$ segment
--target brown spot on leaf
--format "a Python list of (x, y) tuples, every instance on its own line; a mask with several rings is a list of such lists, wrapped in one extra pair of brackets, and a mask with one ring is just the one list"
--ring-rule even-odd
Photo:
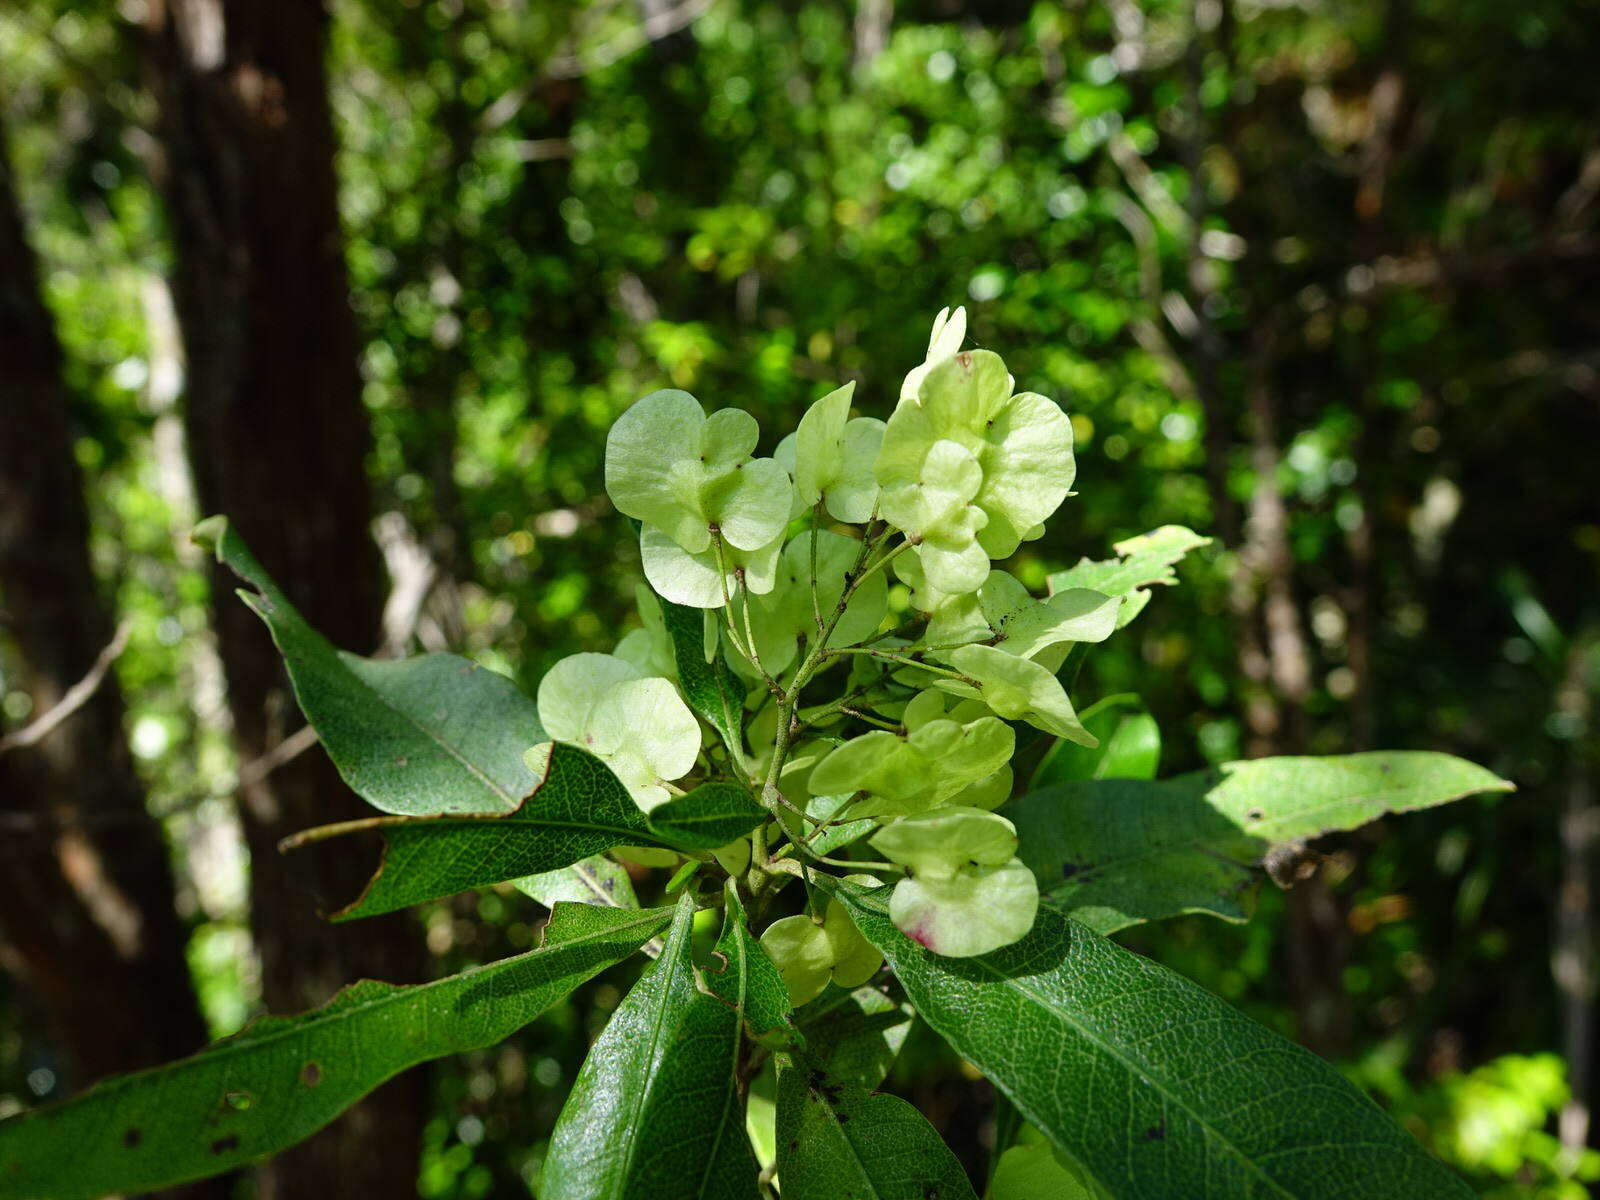
[(1156, 1124), (1146, 1129), (1141, 1136), (1143, 1141), (1157, 1141), (1164, 1140), (1166, 1136), (1165, 1120), (1163, 1119)]
[(1247, 819), (1254, 821), (1258, 821), (1263, 819), (1264, 815), (1263, 811), (1258, 808), (1253, 808), (1247, 814)]
[(235, 1135), (229, 1135), (211, 1142), (210, 1151), (213, 1155), (221, 1155), (236, 1150), (239, 1145), (239, 1137)]
[(302, 1084), (308, 1087), (315, 1087), (321, 1082), (322, 1072), (319, 1064), (314, 1061), (307, 1061), (301, 1069), (299, 1077)]
[(124, 1131), (123, 1138), (123, 1143), (125, 1147), (132, 1149), (138, 1146), (142, 1140), (142, 1132), (139, 1128), (131, 1127)]

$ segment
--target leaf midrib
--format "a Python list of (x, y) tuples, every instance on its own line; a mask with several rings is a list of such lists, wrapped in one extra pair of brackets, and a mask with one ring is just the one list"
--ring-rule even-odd
[[(1004, 975), (980, 956), (972, 961), (1004, 984), (1055, 1015), (1064, 1023), (1077, 1030), (1082, 1037), (1118, 1063), (1132, 1076), (1149, 1080), (1163, 1098), (1185, 1114), (1277, 1194), (1293, 1200), (1293, 1194), (1279, 1184), (1226, 1136), (1161, 1085), (1157, 1074), (1138, 1065), (1070, 1015), (1053, 1002), (1023, 986), (1013, 977)], [(1013, 1102), (1026, 1111), (1022, 1101), (1013, 1096)]]
[[(662, 991), (653, 1007), (649, 1048), (645, 1059), (649, 1072), (645, 1086), (637, 1089), (635, 1102), (630, 1106), (631, 1116), (624, 1128), (636, 1131), (641, 1128), (640, 1117), (654, 1091), (654, 1084), (657, 1078), (656, 1057), (666, 1019), (667, 1008), (680, 966), (679, 958), (674, 958), (669, 963), (671, 974), (662, 980)], [(625, 1186), (631, 1186), (635, 1154), (639, 1139), (630, 1136), (626, 1141), (621, 1166), (621, 1180)]]
[(819, 1096), (817, 1102), (821, 1105), (839, 1138), (849, 1150), (851, 1159), (856, 1166), (860, 1179), (869, 1190), (871, 1197), (881, 1198), (882, 1194), (875, 1182), (867, 1170), (866, 1165), (839, 1118), (838, 1113), (825, 1097)]
[[(1173, 853), (1193, 852), (1208, 853), (1208, 846), (1216, 839), (1205, 837), (1189, 837), (1163, 842), (1156, 842), (1137, 852), (1115, 856), (1082, 865), (1073, 877), (1056, 881), (1043, 890), (1050, 896), (1083, 884), (1081, 880), (1076, 882), (1076, 874), (1107, 870), (1143, 862)], [(1415, 808), (1390, 807), (1384, 797), (1403, 794), (1412, 789), (1393, 788), (1370, 791), (1359, 797), (1327, 802), (1295, 813), (1292, 819), (1301, 820), (1352, 805), (1378, 803), (1382, 811), (1377, 816), (1410, 812)], [(1206, 807), (1229, 822), (1232, 827), (1230, 832), (1251, 840), (1270, 843), (1277, 837), (1286, 836), (1281, 827), (1292, 818), (1286, 817), (1264, 822), (1256, 829), (1247, 829), (1236, 824), (1232, 815), (1215, 805), (1207, 803)], [(1487, 790), (1505, 790), (1490, 788), (1473, 788), (1446, 796), (1427, 806), (1441, 806)], [(1340, 830), (1340, 826), (1329, 826), (1310, 833), (1291, 835), (1297, 837), (1313, 837)], [(1240, 868), (1250, 870), (1250, 865), (1239, 863)]]
[(606, 890), (591, 869), (587, 867), (583, 859), (569, 865), (566, 869), (571, 870), (577, 878), (599, 901), (601, 906), (622, 909), (630, 907), (617, 900), (615, 896)]
[[(535, 786), (519, 797), (502, 787), (466, 758), (431, 728), (409, 713), (397, 707), (359, 675), (348, 667), (345, 659), (352, 656), (346, 652), (335, 649), (334, 653), (349, 676), (370, 693), (386, 708), (401, 717), (426, 736), (470, 774), (475, 777), (492, 793), (504, 800), (512, 812), (523, 800), (535, 790), (541, 781), (535, 780)], [(477, 664), (473, 664), (475, 669), (480, 669)]]
[[(323, 1005), (304, 1014), (268, 1015), (277, 1021), (290, 1022), (279, 1029), (252, 1035), (248, 1027), (232, 1037), (192, 1056), (142, 1072), (115, 1077), (96, 1087), (107, 1092), (118, 1091), (150, 1074), (161, 1073), (202, 1059), (209, 1063), (218, 1062), (315, 1028), (323, 1023), (370, 1012), (396, 1002), (420, 999), (481, 974), (495, 973), (532, 958), (606, 938), (642, 924), (652, 924), (651, 914), (642, 909), (638, 918), (621, 925), (562, 939), (515, 957), (473, 968), (442, 979), (419, 985), (383, 984), (388, 990), (382, 995), (331, 1011), (323, 1011), (340, 1001), (338, 992)], [(663, 918), (656, 912), (652, 920), (658, 924)], [(341, 992), (357, 987), (360, 983), (348, 985)]]
[[(433, 731), (410, 714), (398, 708), (351, 668), (346, 661), (346, 657), (356, 657), (329, 645), (294, 609), (279, 597), (240, 590), (242, 598), (267, 624), (275, 643), (291, 668), (291, 680), (295, 685), (296, 698), (300, 698), (299, 682), (292, 678), (295, 659), (283, 644), (278, 620), (283, 612), (290, 613), (305, 632), (325, 646), (348, 677), (360, 688), (375, 698), (381, 706), (400, 717), (430, 739), (493, 794), (501, 798), (514, 810), (531, 790), (522, 797), (516, 797), (496, 783), (466, 759)], [(269, 611), (263, 611), (257, 603), (263, 597), (274, 607)]]
[(622, 842), (636, 842), (642, 840), (655, 840), (659, 837), (648, 827), (619, 826), (577, 819), (552, 819), (520, 816), (514, 812), (502, 815), (479, 815), (447, 814), (412, 817), (397, 815), (391, 818), (378, 818), (370, 827), (387, 833), (445, 826), (456, 826), (467, 828), (493, 823), (598, 833), (619, 837)]
[[(744, 1028), (744, 1016), (747, 1005), (749, 970), (748, 965), (748, 955), (743, 940), (736, 935), (735, 940), (739, 946), (738, 1001), (734, 1009), (736, 1016), (735, 1035), (732, 1040), (733, 1050), (731, 1072), (736, 1073)], [(735, 1094), (734, 1088), (727, 1088), (724, 1093), (722, 1111), (716, 1127), (716, 1132), (696, 1194), (704, 1197), (713, 1171), (717, 1163), (724, 1134), (728, 1124), (729, 1108)], [(741, 912), (739, 919), (744, 919)]]

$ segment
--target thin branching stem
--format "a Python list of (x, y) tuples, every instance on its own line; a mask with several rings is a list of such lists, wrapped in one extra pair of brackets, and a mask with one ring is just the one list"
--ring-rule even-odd
[(812, 509), (811, 538), (809, 549), (810, 595), (816, 629), (819, 634), (823, 631), (825, 625), (820, 606), (817, 564), (817, 552), (819, 537), (820, 520), (823, 503), (820, 497)]
[(979, 686), (977, 681), (959, 671), (946, 667), (925, 662), (909, 655), (867, 647), (841, 647), (826, 651), (829, 656), (856, 654), (864, 654), (905, 667), (917, 668), (930, 673), (954, 679), (975, 687)]

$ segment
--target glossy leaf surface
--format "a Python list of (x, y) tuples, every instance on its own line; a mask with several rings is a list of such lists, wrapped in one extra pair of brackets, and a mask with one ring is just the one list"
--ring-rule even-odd
[(718, 653), (708, 663), (704, 647), (705, 629), (703, 611), (663, 601), (661, 605), (664, 624), (672, 646), (681, 690), (690, 707), (716, 730), (726, 746), (739, 753), (743, 743), (744, 689)]
[(1063, 784), (1030, 794), (1004, 809), (1018, 829), (1021, 857), (1038, 879), (1045, 902), (1071, 914), (1102, 933), (1187, 912), (1203, 912), (1240, 922), (1248, 916), (1247, 893), (1256, 878), (1254, 867), (1271, 845), (1359, 827), (1381, 815), (1432, 807), (1476, 793), (1509, 790), (1510, 785), (1477, 765), (1436, 752), (1373, 752), (1332, 758), (1280, 757), (1234, 763), (1160, 782), (1107, 779)]
[(707, 783), (652, 810), (647, 817), (647, 823), (658, 839), (673, 845), (706, 850), (717, 849), (748, 833), (768, 817), (767, 812), (753, 800), (744, 788), (729, 783)]
[(553, 743), (544, 784), (515, 812), (498, 817), (456, 816), (377, 818), (323, 827), (301, 836), (302, 841), (376, 829), (386, 840), (383, 859), (360, 897), (333, 916), (337, 921), (380, 914), (430, 899), (564, 867), (621, 844), (661, 845), (661, 841), (615, 776), (597, 759), (574, 746)]
[(1147, 959), (1122, 949), (1081, 924), (1045, 908), (1026, 939), (987, 956), (961, 960), (937, 957), (896, 931), (881, 896), (838, 880), (826, 884), (850, 906), (861, 930), (882, 949), (922, 1018), (1002, 1089), (1024, 1116), (1113, 1193), (1147, 1200), (1237, 1197), (1273, 1197), (1420, 1200), (1471, 1193), (1373, 1103), (1320, 1058), (1247, 1019), (1210, 994)]
[(871, 1092), (829, 1075), (824, 1068), (799, 1052), (791, 1063), (779, 1062), (777, 1122), (778, 1169), (785, 1200), (839, 1200), (842, 1196), (863, 1200), (977, 1200), (957, 1158), (916, 1108), (899, 1097)]
[(725, 884), (724, 925), (713, 952), (713, 961), (704, 974), (706, 986), (740, 1015), (754, 1034), (760, 1034), (788, 1023), (790, 1012), (788, 992), (776, 967), (749, 929), (747, 916), (734, 879), (730, 877)]
[(222, 1172), (282, 1150), (315, 1132), (385, 1080), (422, 1061), (495, 1044), (533, 1019), (587, 979), (631, 954), (668, 924), (667, 910), (604, 910), (574, 906), (557, 909), (540, 949), (437, 981), (408, 988), (367, 980), (345, 988), (323, 1007), (301, 1015), (267, 1017), (190, 1058), (145, 1072), (113, 1078), (66, 1102), (0, 1123), (0, 1196), (74, 1200), (118, 1192), (140, 1193)]
[(893, 1000), (877, 989), (869, 986), (848, 991), (833, 988), (795, 1014), (795, 1021), (805, 1039), (807, 1050), (824, 1065), (831, 1078), (871, 1091), (882, 1084), (904, 1044), (914, 1016), (909, 1005)]
[(742, 1038), (740, 1013), (731, 1005), (698, 989), (691, 952), (694, 905), (687, 893), (679, 902), (663, 951), (614, 1012), (586, 1060), (554, 1130), (538, 1195), (544, 1200), (625, 1200), (645, 1196), (667, 1200), (757, 1200), (756, 1165), (746, 1132), (735, 1076)]
[(393, 815), (512, 812), (539, 780), (522, 758), (528, 748), (546, 739), (534, 703), (507, 679), (456, 655), (434, 654), (401, 660), (374, 660), (337, 650), (303, 620), (226, 520), (215, 516), (197, 527), (193, 537), (251, 586), (238, 594), (263, 619), (284, 658), (297, 701), (347, 785), (375, 807)]

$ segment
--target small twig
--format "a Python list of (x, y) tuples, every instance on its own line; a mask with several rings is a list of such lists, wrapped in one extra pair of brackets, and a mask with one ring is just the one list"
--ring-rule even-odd
[[(749, 659), (759, 672), (766, 683), (771, 694), (775, 697), (782, 697), (784, 693), (778, 682), (759, 660), (753, 628), (751, 613), (750, 593), (743, 568), (736, 566), (735, 571), (738, 587), (738, 596), (742, 599), (743, 623), (746, 642), (750, 650)], [(732, 616), (730, 612), (730, 624)]]
[(855, 717), (880, 729), (898, 733), (903, 727), (896, 723), (882, 719), (852, 707), (841, 705), (838, 711), (844, 714)]
[(280, 742), (269, 751), (242, 765), (238, 772), (238, 784), (240, 788), (252, 786), (260, 782), (275, 770), (291, 761), (320, 740), (316, 731), (309, 723)]
[(868, 578), (912, 546), (911, 541), (903, 540), (902, 542), (873, 562), (852, 581), (852, 591)]
[(543, 74), (546, 78), (561, 79), (577, 78), (610, 65), (643, 47), (687, 28), (711, 7), (712, 0), (690, 0), (676, 7), (655, 13), (587, 53), (558, 55), (546, 63)]
[(712, 543), (722, 599), (722, 616), (725, 621), (729, 641), (746, 660), (759, 667), (754, 657), (753, 650), (745, 647), (739, 639), (727, 578), (728, 573), (720, 529), (712, 525), (711, 530)]
[(131, 632), (131, 621), (126, 619), (118, 625), (111, 641), (100, 653), (86, 675), (66, 691), (59, 701), (32, 723), (0, 738), (0, 753), (32, 746), (40, 742), (88, 702), (102, 684), (111, 667), (126, 648)]
[(861, 647), (841, 647), (826, 651), (827, 656), (836, 656), (854, 654), (863, 654), (904, 667), (916, 668), (938, 675), (954, 679), (974, 687), (980, 687), (978, 681), (959, 671), (949, 668), (924, 662), (916, 658), (887, 651)]
[(820, 497), (812, 509), (811, 534), (809, 549), (810, 583), (810, 595), (816, 629), (820, 636), (825, 627), (825, 622), (822, 615), (818, 592), (817, 547), (819, 536), (820, 518), (823, 502)]

